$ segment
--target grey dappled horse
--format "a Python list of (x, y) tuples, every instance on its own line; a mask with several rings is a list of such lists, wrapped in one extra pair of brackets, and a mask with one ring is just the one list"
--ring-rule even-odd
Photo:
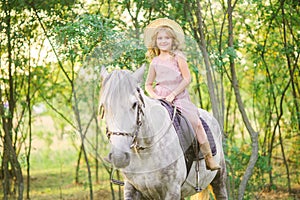
[[(124, 177), (125, 184), (124, 189), (124, 199), (178, 200), (196, 193), (195, 189), (196, 183), (196, 162), (194, 162), (188, 175), (182, 150), (177, 136), (171, 120), (167, 111), (158, 100), (153, 99), (145, 95), (138, 85), (142, 80), (144, 71), (142, 67), (133, 73), (126, 70), (116, 70), (109, 74), (103, 67), (101, 74), (102, 78), (102, 82), (100, 98), (100, 105), (104, 108), (107, 131), (111, 145), (111, 150), (109, 158), (114, 167), (120, 169)], [(227, 199), (227, 195), (225, 181), (226, 172), (225, 167), (225, 163), (222, 146), (222, 135), (218, 124), (215, 118), (210, 114), (203, 110), (199, 110), (201, 116), (208, 124), (213, 134), (217, 150), (217, 154), (213, 157), (223, 168), (217, 171), (206, 170), (204, 159), (200, 161), (198, 181), (199, 188), (205, 189), (211, 183), (217, 199)]]

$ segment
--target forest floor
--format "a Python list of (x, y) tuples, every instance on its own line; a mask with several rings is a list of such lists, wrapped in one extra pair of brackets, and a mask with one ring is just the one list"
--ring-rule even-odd
[[(58, 136), (51, 133), (58, 131), (49, 129), (46, 133), (43, 126), (42, 126), (38, 137), (34, 137), (32, 141), (32, 150), (30, 168), (30, 200), (84, 200), (89, 199), (89, 187), (86, 166), (82, 157), (79, 171), (78, 172), (78, 183), (75, 183), (75, 178), (78, 155), (78, 149), (75, 148), (80, 145), (74, 145), (74, 139), (66, 138), (67, 133), (63, 136)], [(259, 191), (252, 195), (251, 200), (300, 200), (300, 185), (292, 187), (293, 195), (290, 195), (286, 189), (288, 187), (282, 188), (277, 188), (276, 191)], [(112, 199), (111, 188), (109, 176), (102, 163), (100, 162), (98, 181), (93, 180), (93, 192), (95, 200), (108, 200)], [(24, 190), (24, 199), (27, 199), (27, 184), (26, 163), (21, 163), (22, 165), (25, 185)], [(115, 196), (119, 196), (124, 187), (113, 186)], [(186, 200), (193, 200), (200, 199), (200, 195), (195, 195), (192, 197)], [(95, 166), (91, 165), (92, 177), (95, 178)], [(47, 125), (49, 126), (50, 121), (46, 121)], [(2, 183), (0, 186), (0, 190), (2, 190)], [(17, 199), (14, 196), (11, 200)], [(3, 194), (0, 194), (0, 199), (1, 199)], [(115, 199), (120, 199), (116, 197)]]
[[(52, 200), (54, 199), (59, 200), (84, 200), (89, 199), (89, 189), (87, 183), (83, 183), (75, 184), (74, 181), (74, 167), (72, 171), (61, 171), (53, 172), (38, 173), (34, 173), (31, 178), (31, 187), (30, 200)], [(285, 189), (277, 189), (276, 191), (266, 192), (259, 192), (251, 199), (260, 200), (300, 200), (300, 187), (293, 189), (294, 195), (290, 195)], [(108, 200), (112, 199), (112, 198), (109, 186), (109, 181), (100, 180), (99, 183), (94, 183), (93, 187), (95, 200)], [(195, 200), (202, 199), (199, 195), (195, 195), (188, 199)], [(117, 187), (115, 191), (117, 196)]]
[[(32, 165), (30, 193), (30, 200), (37, 200), (82, 200), (89, 199), (89, 192), (88, 181), (85, 163), (83, 157), (81, 160), (81, 168), (79, 171), (79, 183), (75, 183), (75, 171), (77, 163), (78, 151), (71, 145), (64, 142), (63, 143), (56, 138), (54, 143), (55, 148), (50, 145), (50, 148), (47, 148), (43, 145), (33, 151), (32, 158)], [(294, 194), (290, 195), (285, 187), (283, 188), (277, 187), (276, 191), (259, 191), (252, 195), (251, 200), (300, 200), (300, 184), (298, 187), (292, 188)], [(93, 179), (93, 184), (94, 200), (108, 200), (112, 199), (111, 189), (109, 180), (109, 176), (101, 162), (100, 162), (98, 182)], [(119, 188), (118, 186), (113, 186), (116, 196), (118, 196)], [(200, 199), (197, 194), (192, 197), (186, 200), (193, 200)], [(92, 165), (92, 176), (95, 177), (95, 166)], [(25, 176), (23, 180), (27, 180)], [(121, 191), (124, 189), (121, 186)], [(58, 146), (60, 150), (57, 150)], [(115, 199), (120, 199), (116, 197)]]
[[(40, 165), (44, 166), (38, 169), (34, 167), (31, 173), (30, 184), (30, 200), (89, 200), (89, 189), (86, 174), (86, 170), (79, 170), (79, 183), (75, 183), (75, 172), (76, 166), (73, 161), (73, 164), (63, 164), (59, 167), (53, 167), (53, 165), (47, 161), (41, 161)], [(265, 191), (258, 192), (252, 195), (251, 200), (300, 200), (300, 186), (293, 189), (294, 195), (290, 195), (286, 189), (287, 188), (277, 188), (277, 190), (269, 192)], [(108, 176), (104, 169), (101, 169), (102, 173), (99, 174), (99, 182), (94, 181), (93, 186), (93, 192), (95, 200), (109, 200), (113, 199), (111, 193), (110, 184)], [(202, 199), (199, 194), (187, 199), (188, 200), (195, 200)], [(115, 195), (118, 196), (118, 187), (114, 185)], [(26, 185), (25, 183), (24, 199), (28, 199), (26, 198)], [(26, 182), (27, 177), (24, 174), (24, 182)], [(82, 168), (84, 168), (84, 163), (81, 164)], [(65, 152), (65, 155), (69, 155), (69, 153)], [(10, 200), (17, 199), (12, 197)], [(50, 167), (45, 167), (46, 164)], [(94, 175), (94, 169), (93, 171), (93, 177)], [(116, 197), (115, 199), (120, 199)], [(120, 188), (123, 190), (123, 187)]]
[[(279, 188), (278, 187), (276, 191), (271, 191), (267, 192), (267, 191), (256, 192), (256, 193), (252, 195), (251, 200), (300, 200), (300, 184), (299, 187), (292, 189), (292, 194), (289, 194), (288, 190), (287, 192), (285, 187), (281, 189)], [(195, 196), (191, 197), (191, 200), (197, 200), (208, 199), (206, 196), (200, 193), (197, 195), (193, 195)], [(212, 188), (209, 188), (209, 191), (212, 192)]]
[(300, 200), (300, 185), (292, 189), (292, 194), (289, 194), (289, 193), (286, 188), (277, 188), (276, 191), (272, 191), (268, 192), (264, 191), (260, 192), (257, 196), (259, 197), (256, 199), (265, 200)]
[[(74, 184), (74, 169), (68, 171), (64, 170), (61, 171), (57, 170), (53, 170), (41, 172), (33, 172), (31, 179), (30, 199), (34, 200), (89, 200), (89, 189), (87, 183), (82, 182), (78, 184)], [(300, 188), (293, 189), (294, 195), (290, 195), (284, 189), (275, 191), (267, 192), (260, 192), (255, 195), (251, 200), (300, 200)], [(95, 200), (111, 200), (112, 198), (109, 186), (109, 181), (104, 181), (102, 180), (98, 183), (94, 183), (93, 188), (94, 192), (93, 192)], [(199, 195), (195, 195), (187, 200), (199, 200), (203, 198)], [(26, 191), (24, 194), (24, 199), (26, 199)], [(117, 190), (115, 191), (116, 195), (117, 195)]]
[[(89, 190), (87, 178), (86, 174), (86, 170), (79, 170), (79, 183), (75, 184), (75, 179), (76, 157), (72, 156), (69, 155), (70, 159), (73, 157), (74, 162), (64, 165), (63, 163), (60, 167), (52, 168), (50, 163), (49, 168), (45, 167), (42, 170), (34, 168), (31, 174), (31, 179), (30, 200), (51, 200), (55, 199), (70, 200), (82, 200), (89, 199)], [(252, 195), (251, 200), (300, 200), (300, 185), (297, 187), (292, 189), (293, 195), (289, 194), (286, 188), (277, 188), (276, 191), (264, 191), (258, 192)], [(96, 200), (108, 200), (112, 199), (110, 184), (108, 174), (103, 167), (100, 167), (99, 180), (97, 183), (95, 179), (93, 184), (94, 198)], [(196, 200), (201, 198), (196, 195), (186, 200)], [(115, 195), (118, 196), (118, 186), (113, 186), (115, 191)], [(95, 176), (95, 171), (96, 170), (92, 169), (93, 177)], [(83, 161), (80, 167), (85, 168)], [(70, 153), (65, 152), (65, 156)], [(119, 189), (123, 190), (123, 186)], [(48, 163), (45, 160), (44, 163)], [(26, 177), (23, 178), (26, 180)]]
[[(51, 169), (51, 168), (40, 170), (35, 170), (32, 172), (31, 179), (30, 200), (60, 200), (85, 200), (89, 199), (89, 189), (87, 179), (82, 175), (86, 173), (81, 170), (80, 183), (76, 184), (74, 180), (75, 180), (75, 166), (67, 166), (61, 168)], [(269, 192), (265, 191), (258, 192), (252, 195), (251, 200), (300, 200), (300, 186), (296, 187), (298, 188), (293, 188), (293, 195), (289, 194), (286, 188), (277, 188), (277, 190)], [(93, 182), (94, 200), (109, 200), (113, 199), (111, 194), (110, 185), (107, 175), (101, 173), (99, 177), (99, 182)], [(197, 200), (203, 198), (199, 195), (195, 195), (192, 197), (186, 200)], [(113, 186), (115, 191), (115, 195), (118, 196), (118, 186)], [(120, 187), (121, 191), (123, 190), (123, 187)], [(105, 170), (103, 168), (102, 172)], [(115, 199), (120, 199), (116, 197)], [(26, 180), (26, 177), (23, 178)]]

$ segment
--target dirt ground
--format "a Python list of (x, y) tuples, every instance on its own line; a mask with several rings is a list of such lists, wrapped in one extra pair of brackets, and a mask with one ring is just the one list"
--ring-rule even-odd
[[(275, 191), (268, 191), (270, 192), (264, 191), (258, 192), (254, 194), (251, 200), (253, 199), (254, 200), (300, 200), (300, 185), (295, 188), (292, 189), (292, 194), (289, 194), (289, 192), (282, 188), (277, 188), (277, 190)], [(191, 200), (209, 200), (209, 193), (200, 193), (191, 197)], [(209, 191), (212, 191), (212, 189), (210, 186)]]

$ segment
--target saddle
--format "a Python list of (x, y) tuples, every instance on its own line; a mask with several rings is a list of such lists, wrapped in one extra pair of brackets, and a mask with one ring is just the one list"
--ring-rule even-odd
[[(169, 114), (171, 119), (173, 119), (173, 121), (173, 125), (175, 129), (180, 142), (181, 147), (184, 153), (187, 171), (189, 173), (191, 167), (193, 162), (200, 159), (204, 159), (204, 157), (200, 150), (198, 141), (196, 138), (195, 133), (192, 126), (188, 120), (184, 117), (178, 109), (177, 109), (175, 114), (174, 119), (173, 118), (174, 112), (175, 111), (173, 106), (169, 103), (164, 100), (160, 100), (162, 106), (164, 106), (167, 110)], [(207, 135), (208, 140), (211, 148), (212, 154), (213, 156), (216, 155), (217, 151), (215, 142), (211, 131), (207, 123), (200, 117), (199, 117), (202, 123), (204, 129)]]

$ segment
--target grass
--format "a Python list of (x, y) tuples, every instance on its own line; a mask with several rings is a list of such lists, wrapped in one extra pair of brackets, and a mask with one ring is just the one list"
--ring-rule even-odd
[[(66, 140), (58, 141), (60, 140), (54, 140), (54, 142), (45, 144), (40, 140), (35, 142), (31, 157), (30, 191), (30, 199), (33, 200), (82, 200), (89, 199), (89, 192), (87, 172), (85, 164), (82, 159), (79, 174), (79, 183), (75, 183), (75, 173), (78, 154), (77, 150)], [(96, 183), (95, 176), (95, 166), (91, 163), (93, 182), (93, 189), (94, 199), (101, 200), (108, 200), (112, 199), (109, 178), (109, 176), (101, 162), (99, 169), (99, 181)], [(271, 191), (272, 192), (257, 191), (256, 198), (261, 200), (274, 199), (289, 200), (300, 199), (300, 188), (298, 187), (294, 196), (289, 195), (287, 191), (283, 190)], [(23, 199), (26, 199), (27, 186), (25, 185)], [(188, 199), (194, 200), (202, 198), (197, 195)], [(25, 184), (27, 179), (26, 175), (26, 171), (23, 172), (24, 178), (24, 182)], [(114, 185), (115, 194), (117, 197), (118, 187)], [(26, 166), (24, 162), (21, 162), (23, 170), (26, 170)], [(11, 200), (16, 199), (15, 197), (10, 197)], [(0, 194), (0, 198), (2, 198), (4, 194)]]
[[(86, 166), (82, 159), (79, 172), (79, 183), (75, 183), (75, 173), (78, 153), (73, 147), (63, 150), (54, 150), (48, 147), (45, 147), (34, 150), (31, 155), (30, 186), (30, 200), (57, 200), (61, 199), (66, 200), (80, 200), (89, 199), (89, 187)], [(91, 162), (91, 166), (93, 181), (93, 189), (94, 199), (107, 200), (111, 199), (109, 176), (102, 163), (100, 161), (99, 174), (99, 180), (97, 183), (94, 177), (95, 177), (95, 167)], [(23, 199), (27, 199), (27, 187), (26, 183), (27, 181), (26, 166), (23, 164), (24, 188)], [(8, 199), (12, 200), (17, 198), (12, 196)], [(2, 198), (4, 194), (0, 194), (0, 198)]]
[[(64, 199), (72, 200), (83, 199), (89, 199), (89, 192), (88, 183), (81, 177), (82, 182), (77, 184), (74, 182), (74, 178), (75, 168), (68, 167), (63, 169), (50, 169), (38, 171), (33, 171), (31, 178), (31, 191), (30, 195), (31, 199), (41, 200)], [(93, 187), (94, 192), (96, 195), (101, 193), (102, 199), (110, 199), (110, 191), (108, 187), (110, 183), (106, 180), (102, 180), (98, 183), (94, 182)]]
[[(75, 149), (72, 151), (68, 150), (60, 151), (51, 151), (50, 149), (37, 152), (32, 155), (31, 164), (32, 164), (30, 196), (32, 200), (69, 199), (67, 200), (89, 199), (89, 187), (86, 166), (82, 160), (80, 172), (79, 173), (79, 183), (75, 183), (75, 173), (78, 153)], [(93, 181), (93, 190), (95, 197), (95, 199), (110, 199), (110, 185), (108, 175), (102, 164), (100, 164), (99, 171), (99, 182)], [(95, 177), (95, 168), (92, 164), (92, 177)], [(101, 198), (96, 197), (100, 195)]]

